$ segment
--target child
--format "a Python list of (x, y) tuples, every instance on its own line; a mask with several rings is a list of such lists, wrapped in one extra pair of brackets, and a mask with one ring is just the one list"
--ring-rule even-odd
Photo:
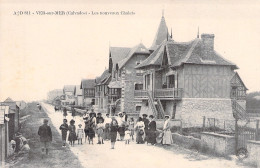
[(133, 141), (134, 139), (134, 126), (135, 128), (134, 123), (134, 119), (132, 118), (130, 118), (129, 125), (129, 127), (128, 127), (131, 133), (130, 136)]
[(61, 147), (66, 147), (66, 142), (67, 132), (69, 128), (68, 129), (67, 119), (63, 119), (63, 124), (61, 125), (59, 129), (61, 130), (62, 136), (63, 146)]
[(15, 151), (16, 143), (14, 140), (11, 140), (11, 144), (13, 151)]
[(129, 144), (130, 138), (131, 140), (130, 134), (131, 136), (131, 132), (128, 127), (126, 127), (125, 136), (124, 140), (125, 138), (125, 144)]
[(70, 121), (69, 130), (69, 135), (68, 139), (70, 142), (71, 146), (74, 146), (74, 143), (77, 138), (76, 135), (76, 128), (74, 124), (75, 124), (75, 122), (73, 119)]
[(81, 140), (81, 146), (82, 144), (82, 139), (84, 135), (84, 131), (82, 127), (81, 129), (82, 124), (77, 125), (80, 127), (77, 129), (77, 133), (78, 145)]
[(103, 139), (104, 128), (104, 124), (102, 119), (99, 119), (97, 125), (97, 130), (98, 140), (98, 144), (104, 144)]

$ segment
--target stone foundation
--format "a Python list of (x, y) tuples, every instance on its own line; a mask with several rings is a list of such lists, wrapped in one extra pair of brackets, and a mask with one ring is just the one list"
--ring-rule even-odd
[(202, 127), (203, 125), (203, 115), (207, 118), (214, 118), (217, 120), (222, 121), (227, 120), (234, 121), (234, 119), (232, 111), (231, 99), (207, 99), (199, 98), (201, 99), (196, 98), (196, 99), (187, 98), (183, 98), (180, 102), (177, 102), (176, 113), (175, 119), (181, 119), (183, 122), (183, 127)]

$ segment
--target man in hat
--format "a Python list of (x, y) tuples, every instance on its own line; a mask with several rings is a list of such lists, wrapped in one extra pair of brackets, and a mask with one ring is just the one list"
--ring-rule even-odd
[(147, 118), (147, 114), (143, 114), (143, 120), (145, 127), (144, 126), (145, 135), (145, 139), (144, 139), (146, 142), (148, 133), (148, 128), (149, 120)]
[(104, 128), (105, 126), (104, 131), (104, 140), (110, 140), (110, 136), (108, 135), (110, 135), (109, 130), (110, 122), (111, 124), (112, 120), (109, 116), (109, 113), (107, 113), (105, 118), (104, 121)]
[(44, 148), (46, 152), (46, 155), (50, 154), (49, 153), (49, 149), (48, 149), (50, 145), (50, 143), (52, 140), (52, 132), (50, 126), (48, 125), (48, 121), (49, 120), (45, 119), (44, 118), (43, 125), (39, 127), (38, 134), (40, 136), (40, 140), (42, 148), (42, 154), (44, 154)]

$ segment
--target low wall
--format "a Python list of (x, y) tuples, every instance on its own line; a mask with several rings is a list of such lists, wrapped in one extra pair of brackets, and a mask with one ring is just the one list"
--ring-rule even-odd
[(216, 154), (223, 156), (232, 155), (230, 154), (235, 154), (235, 137), (233, 136), (220, 134), (207, 132), (203, 132), (202, 134), (201, 132), (201, 140), (205, 145), (206, 143), (207, 148)]
[(195, 138), (191, 136), (187, 136), (181, 135), (177, 133), (172, 133), (173, 143), (177, 144), (178, 146), (182, 146), (182, 147), (190, 149), (194, 149), (198, 151), (203, 151), (203, 146), (204, 148), (203, 142), (199, 139)]
[(251, 164), (256, 165), (258, 166), (256, 167), (260, 167), (260, 141), (255, 141), (249, 140), (247, 143), (248, 157), (245, 161)]

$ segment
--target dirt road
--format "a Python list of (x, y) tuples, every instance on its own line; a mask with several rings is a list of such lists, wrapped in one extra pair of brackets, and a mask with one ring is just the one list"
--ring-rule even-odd
[[(182, 148), (175, 146), (169, 147), (153, 146), (149, 146), (142, 144), (136, 144), (132, 141), (129, 145), (125, 145), (124, 142), (117, 142), (114, 150), (110, 148), (110, 142), (106, 140), (104, 145), (100, 145), (96, 144), (96, 138), (94, 145), (90, 145), (85, 143), (82, 145), (76, 145), (70, 148), (73, 153), (78, 157), (82, 165), (87, 168), (135, 168), (156, 168), (167, 167), (190, 168), (241, 168), (246, 166), (238, 163), (234, 160), (227, 160), (223, 158), (219, 158), (206, 156), (195, 152), (191, 152)], [(58, 128), (62, 122), (63, 117), (61, 112), (55, 112), (53, 106), (43, 103), (42, 105), (46, 110), (48, 115), (51, 119), (54, 126)], [(83, 121), (81, 117), (76, 116), (75, 119), (76, 123), (76, 127), (80, 123), (84, 125)], [(67, 117), (68, 120), (72, 119), (70, 112)]]

